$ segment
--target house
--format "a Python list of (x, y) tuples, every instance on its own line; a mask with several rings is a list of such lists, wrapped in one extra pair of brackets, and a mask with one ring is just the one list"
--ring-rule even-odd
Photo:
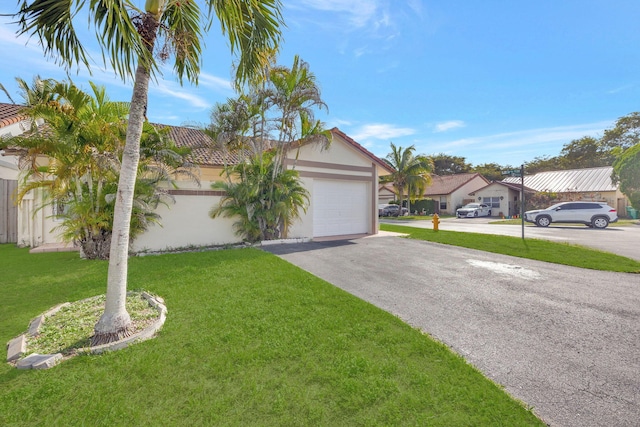
[[(491, 207), (491, 215), (509, 217), (520, 214), (521, 210), (520, 202), (521, 184), (500, 181), (496, 181), (489, 184), (469, 194), (473, 200), (487, 205)], [(535, 190), (525, 187), (525, 195), (535, 193)]]
[[(288, 237), (307, 239), (330, 239), (358, 235), (376, 234), (378, 229), (378, 182), (380, 176), (389, 174), (392, 170), (388, 165), (337, 128), (330, 130), (333, 138), (330, 147), (326, 149), (310, 144), (296, 148), (285, 165), (297, 170), (304, 186), (309, 191), (310, 203), (306, 212), (301, 212), (301, 218), (288, 229)], [(206, 136), (197, 129), (171, 126), (169, 134), (178, 146), (193, 147), (192, 161), (199, 166), (201, 186), (189, 181), (177, 181), (178, 188), (168, 190), (175, 200), (174, 204), (158, 207), (157, 212), (161, 217), (161, 226), (155, 225), (136, 239), (131, 246), (133, 251), (158, 251), (176, 248), (221, 245), (237, 243), (242, 239), (234, 233), (233, 224), (236, 219), (220, 217), (211, 220), (208, 213), (224, 196), (223, 192), (211, 189), (210, 183), (224, 179), (221, 174), (226, 159), (220, 151), (203, 148), (206, 144)], [(18, 224), (18, 235), (14, 241), (23, 246), (35, 247), (43, 244), (60, 242), (59, 236), (52, 230), (58, 225), (52, 205), (38, 211), (43, 195), (33, 193), (17, 208)], [(3, 152), (6, 163), (16, 165), (15, 156)], [(18, 168), (6, 167), (12, 173), (11, 177), (17, 179)], [(11, 121), (17, 120), (15, 112)]]
[(424, 194), (425, 198), (430, 198), (438, 201), (439, 214), (455, 214), (456, 209), (467, 203), (474, 201), (476, 199), (470, 198), (469, 194), (489, 184), (488, 180), (478, 173), (467, 173), (465, 174), (446, 175), (440, 176), (436, 175), (432, 175), (432, 182), (430, 186), (426, 188)]
[[(51, 206), (41, 210), (36, 210), (35, 200), (38, 196), (34, 194), (27, 195), (23, 203), (23, 209), (19, 209), (13, 201), (18, 188), (18, 182), (20, 175), (20, 171), (18, 167), (18, 158), (10, 152), (0, 150), (0, 243), (21, 243), (26, 246), (37, 246), (46, 242), (46, 230), (53, 228), (56, 224), (49, 218), (52, 213)], [(31, 128), (31, 120), (20, 111), (24, 108), (20, 105), (0, 103), (0, 138), (5, 138), (20, 135)]]
[[(539, 192), (557, 193), (558, 201), (580, 200), (589, 201), (602, 201), (617, 209), (618, 213), (624, 213), (629, 204), (627, 199), (620, 191), (618, 187), (611, 179), (613, 169), (610, 165), (604, 167), (540, 172), (533, 175), (524, 175), (524, 186)], [(520, 177), (510, 177), (503, 180), (503, 183), (520, 184)]]
[[(392, 172), (389, 166), (337, 128), (332, 128), (332, 143), (327, 150), (318, 145), (304, 145), (286, 161), (286, 166), (297, 170), (303, 184), (310, 194), (310, 203), (306, 212), (301, 212), (301, 218), (291, 226), (288, 232), (288, 238), (323, 240), (359, 235), (376, 234), (378, 229), (378, 177)], [(225, 193), (209, 189), (212, 182), (221, 180), (224, 158), (220, 152), (197, 149), (194, 153), (196, 163), (200, 166), (202, 184), (200, 188), (189, 182), (179, 182), (180, 189), (169, 190), (177, 202), (167, 207), (161, 206), (157, 211), (162, 218), (162, 227), (153, 227), (133, 242), (133, 251), (156, 250), (192, 246), (221, 245), (239, 242), (239, 237), (233, 233), (233, 218), (210, 218), (208, 213), (220, 200)], [(173, 126), (169, 133), (179, 146), (202, 147), (205, 137), (199, 130)]]
[(388, 204), (392, 201), (396, 200), (396, 194), (392, 184), (388, 183), (379, 185), (378, 190), (378, 204)]

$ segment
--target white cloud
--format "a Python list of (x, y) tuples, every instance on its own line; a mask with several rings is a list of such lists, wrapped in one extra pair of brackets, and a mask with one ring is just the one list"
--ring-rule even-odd
[(357, 28), (365, 27), (371, 20), (375, 18), (376, 11), (378, 8), (377, 1), (367, 0), (352, 0), (348, 1), (340, 0), (301, 0), (300, 3), (305, 7), (323, 11), (340, 13), (341, 14), (346, 14), (351, 25)]
[[(152, 90), (154, 91), (168, 95), (171, 97), (176, 98), (187, 101), (192, 107), (197, 108), (210, 108), (212, 104), (199, 96), (189, 92), (183, 87), (172, 88), (167, 85), (166, 82), (160, 81), (159, 80), (159, 84)], [(150, 95), (153, 93), (150, 89)]]
[(221, 78), (214, 75), (208, 73), (202, 72), (199, 76), (199, 84), (202, 86), (212, 88), (217, 91), (233, 93), (233, 89), (231, 81), (228, 79)]
[(395, 138), (412, 135), (416, 132), (415, 129), (399, 127), (391, 124), (368, 124), (362, 126), (350, 134), (353, 139), (359, 142), (371, 139), (388, 140)]
[(453, 121), (449, 121), (438, 123), (436, 124), (434, 128), (434, 132), (443, 132), (454, 129), (464, 127), (467, 125), (462, 121), (460, 120), (451, 120)]
[(614, 120), (593, 123), (547, 128), (532, 129), (485, 136), (459, 139), (444, 144), (448, 147), (465, 147), (481, 145), (487, 148), (522, 148), (523, 146), (556, 142), (567, 143), (574, 139), (578, 139), (587, 135), (596, 135), (602, 133), (605, 128), (612, 126)]
[(608, 94), (616, 94), (621, 92), (625, 92), (635, 87), (637, 85), (633, 84), (630, 84), (612, 89), (606, 92)]
[[(606, 129), (613, 125), (614, 120), (591, 123), (545, 128), (529, 129), (520, 131), (500, 133), (491, 135), (464, 138), (452, 140), (429, 141), (427, 152), (441, 152), (446, 154), (463, 155), (470, 163), (477, 164), (488, 162), (494, 162), (500, 164), (518, 164), (523, 161), (529, 161), (536, 157), (544, 155), (558, 155), (564, 145), (573, 140), (588, 136), (598, 137)], [(418, 145), (423, 146), (424, 142)]]

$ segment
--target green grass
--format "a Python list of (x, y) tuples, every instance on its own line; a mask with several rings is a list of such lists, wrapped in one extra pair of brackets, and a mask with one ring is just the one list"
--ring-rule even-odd
[(481, 250), (495, 253), (584, 268), (607, 271), (635, 273), (640, 273), (640, 262), (629, 258), (577, 245), (553, 242), (537, 239), (523, 239), (516, 237), (474, 233), (427, 229), (390, 224), (380, 224), (380, 229), (386, 231), (404, 233), (410, 238)]
[[(254, 249), (238, 249), (212, 252), (177, 254), (132, 258), (129, 265), (129, 288), (143, 288), (164, 298), (168, 308), (167, 322), (156, 338), (116, 352), (95, 356), (77, 356), (47, 371), (20, 371), (4, 363), (0, 368), (0, 426), (81, 425), (114, 426), (180, 426), (184, 425), (259, 426), (392, 426), (540, 426), (544, 425), (528, 410), (444, 346), (391, 315), (267, 253)], [(105, 292), (107, 262), (79, 260), (73, 253), (31, 255), (10, 245), (0, 245), (3, 270), (0, 280), (0, 341), (5, 342), (26, 330), (30, 319), (59, 303), (91, 297)]]

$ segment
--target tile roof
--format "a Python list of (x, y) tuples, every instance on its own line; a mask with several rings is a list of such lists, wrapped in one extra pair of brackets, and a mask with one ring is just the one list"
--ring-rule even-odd
[[(537, 191), (547, 191), (559, 193), (566, 192), (593, 192), (616, 191), (617, 187), (613, 183), (611, 179), (612, 167), (608, 166), (604, 167), (542, 172), (532, 175), (524, 175), (524, 185)], [(520, 183), (520, 177), (507, 177), (502, 182), (513, 183)]]
[(238, 156), (234, 154), (227, 154), (215, 147), (213, 140), (200, 129), (194, 128), (153, 124), (158, 127), (169, 128), (169, 136), (175, 142), (178, 147), (187, 147), (191, 149), (190, 159), (193, 163), (206, 166), (223, 166), (225, 163), (225, 156), (227, 164), (236, 164), (240, 161)]
[(424, 195), (427, 196), (450, 194), (478, 176), (488, 184), (489, 182), (480, 173), (466, 173), (464, 174), (444, 175), (440, 176), (436, 175), (432, 175), (432, 184), (426, 188)]
[(0, 128), (19, 122), (27, 118), (27, 116), (21, 112), (25, 107), (21, 105), (14, 104), (0, 103)]
[[(210, 137), (205, 134), (202, 130), (195, 128), (154, 124), (156, 126), (169, 128), (169, 135), (179, 147), (188, 147), (192, 149), (191, 160), (196, 164), (212, 166), (220, 166), (224, 165), (225, 155), (223, 151), (216, 149)], [(387, 171), (392, 172), (393, 170), (388, 164), (370, 152), (361, 145), (341, 131), (335, 127), (330, 132), (341, 137), (345, 141)], [(239, 156), (229, 154), (227, 160), (228, 164), (238, 163), (240, 160)]]
[[(178, 147), (187, 147), (191, 148), (190, 160), (196, 164), (208, 166), (223, 166), (225, 163), (225, 157), (228, 164), (239, 163), (240, 157), (234, 154), (225, 154), (223, 151), (216, 148), (211, 138), (205, 134), (202, 130), (195, 128), (157, 124), (153, 125), (157, 127), (169, 128), (169, 135)], [(12, 104), (0, 103), (0, 127), (19, 122), (28, 116), (20, 113), (24, 106)], [(393, 168), (337, 128), (337, 127), (330, 130), (331, 133), (338, 135), (345, 141), (380, 166), (389, 172), (393, 172)]]

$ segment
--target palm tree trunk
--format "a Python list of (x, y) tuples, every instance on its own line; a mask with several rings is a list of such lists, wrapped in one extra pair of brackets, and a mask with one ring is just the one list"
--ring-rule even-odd
[[(114, 210), (114, 219), (110, 252), (105, 310), (95, 326), (91, 344), (93, 346), (117, 341), (130, 335), (131, 319), (125, 307), (127, 287), (128, 257), (130, 237), (130, 227), (135, 185), (140, 154), (140, 141), (146, 114), (150, 72), (143, 59), (140, 57), (136, 72), (127, 128), (126, 137)], [(147, 13), (143, 18), (148, 51), (153, 52), (153, 48), (157, 34), (158, 22), (151, 14)]]

